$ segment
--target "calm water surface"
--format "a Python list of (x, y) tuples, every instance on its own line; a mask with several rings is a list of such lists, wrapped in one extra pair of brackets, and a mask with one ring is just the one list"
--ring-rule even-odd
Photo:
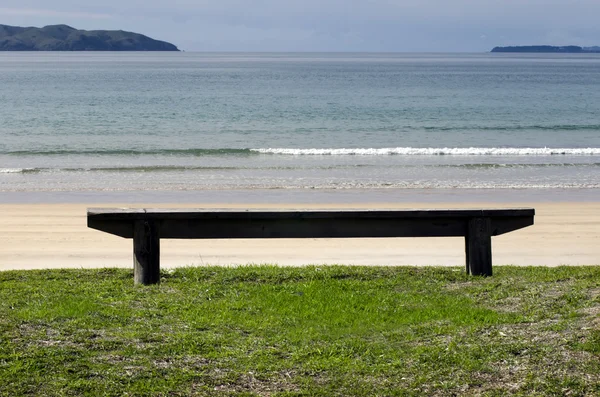
[(198, 201), (205, 199), (288, 201), (294, 198), (359, 201), (443, 198), (460, 201), (478, 197), (594, 198), (600, 191), (600, 56), (593, 54), (234, 54), (171, 53), (0, 53), (0, 201), (52, 200), (56, 201), (121, 199)]

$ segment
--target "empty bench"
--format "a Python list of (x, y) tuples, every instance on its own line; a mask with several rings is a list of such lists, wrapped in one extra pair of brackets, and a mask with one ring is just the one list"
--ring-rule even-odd
[(160, 239), (244, 239), (267, 238), (356, 238), (399, 237), (465, 237), (466, 267), (467, 274), (492, 276), (492, 266), (491, 237), (533, 225), (535, 211), (531, 208), (509, 209), (444, 209), (412, 210), (240, 210), (218, 209), (136, 209), (98, 208), (87, 211), (88, 227), (133, 240), (134, 280), (136, 284), (157, 284), (160, 280)]

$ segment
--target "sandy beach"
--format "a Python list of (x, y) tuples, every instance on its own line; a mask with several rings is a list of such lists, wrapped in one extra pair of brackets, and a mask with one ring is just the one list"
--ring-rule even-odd
[[(309, 239), (257, 240), (161, 240), (161, 263), (163, 267), (211, 265), (275, 264), (289, 266), (315, 264), (378, 265), (429, 265), (464, 266), (464, 244), (462, 238), (399, 238), (395, 239)], [(55, 268), (132, 267), (132, 241), (87, 228), (85, 211), (89, 207), (125, 207), (124, 205), (46, 204), (28, 204), (22, 205), (0, 204), (0, 240), (0, 270)], [(497, 204), (476, 203), (462, 204), (372, 204), (348, 205), (284, 205), (288, 208), (473, 208), (532, 207), (536, 209), (535, 225), (530, 227), (493, 238), (493, 253), (494, 265), (533, 265), (546, 266), (569, 265), (594, 265), (600, 263), (600, 203), (541, 203)], [(195, 208), (207, 207), (218, 208), (224, 205), (192, 205), (129, 205), (136, 208), (183, 207)], [(270, 205), (252, 205), (253, 208), (274, 208)], [(238, 207), (242, 205), (229, 205), (228, 208)]]

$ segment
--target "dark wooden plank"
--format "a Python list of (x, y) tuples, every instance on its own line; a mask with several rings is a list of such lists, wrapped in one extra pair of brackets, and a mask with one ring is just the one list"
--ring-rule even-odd
[(89, 209), (88, 214), (88, 226), (103, 231), (127, 238), (133, 238), (133, 222), (137, 220), (156, 220), (160, 226), (161, 238), (302, 238), (385, 237), (422, 237), (465, 236), (467, 219), (484, 214), (492, 216), (492, 235), (498, 235), (533, 224), (533, 209), (465, 210), (379, 210), (367, 211), (363, 210), (293, 211), (288, 210), (276, 211), (254, 210), (250, 211), (230, 210), (174, 210), (170, 209), (148, 210), (104, 209)]
[(530, 226), (534, 224), (534, 215), (503, 217), (495, 216), (491, 216), (492, 228), (492, 235), (496, 236), (500, 235), (516, 230)]
[(236, 220), (228, 219), (216, 220), (212, 219), (206, 220), (178, 220), (170, 219), (161, 221), (161, 236), (165, 238), (180, 239), (190, 238), (199, 239), (233, 239), (242, 238), (246, 239), (261, 238), (348, 238), (371, 237), (397, 237), (464, 236), (466, 232), (466, 219), (334, 219), (314, 219), (292, 218), (290, 219), (262, 219)]
[(159, 230), (155, 221), (148, 221), (140, 220), (135, 222), (133, 229), (133, 247), (134, 277), (134, 283), (143, 285), (158, 284), (160, 281), (160, 241)]
[(138, 220), (134, 219), (128, 219), (124, 220), (120, 219), (103, 219), (91, 217), (88, 217), (88, 227), (94, 229), (115, 235), (125, 238), (133, 238), (134, 234), (134, 223)]
[(250, 209), (246, 210), (232, 209), (139, 209), (114, 208), (89, 208), (88, 217), (107, 220), (124, 219), (191, 219), (264, 219), (273, 218), (277, 219), (295, 217), (311, 219), (325, 218), (329, 219), (336, 218), (415, 218), (468, 217), (491, 217), (534, 216), (534, 209), (529, 208), (507, 209), (387, 209), (370, 210), (358, 209), (298, 210), (290, 210), (286, 209), (276, 210)]
[(486, 218), (481, 217), (469, 219), (466, 239), (467, 243), (466, 255), (468, 263), (468, 274), (475, 275), (492, 276), (492, 271), (491, 230), (491, 222), (490, 218)]

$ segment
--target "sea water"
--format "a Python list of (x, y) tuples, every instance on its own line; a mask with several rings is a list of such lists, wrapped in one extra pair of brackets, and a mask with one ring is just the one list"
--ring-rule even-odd
[(187, 53), (50, 53), (0, 53), (0, 202), (71, 201), (255, 201), (275, 202), (331, 201), (471, 201), (482, 199), (597, 200), (600, 196), (600, 54), (511, 54)]

